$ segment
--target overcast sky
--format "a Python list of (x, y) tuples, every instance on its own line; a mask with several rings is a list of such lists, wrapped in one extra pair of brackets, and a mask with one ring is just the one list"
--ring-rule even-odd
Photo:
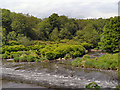
[(52, 13), (56, 13), (60, 15), (64, 15), (69, 17), (69, 18), (73, 17), (71, 18), (98, 18), (100, 17), (104, 18), (113, 17), (118, 15), (118, 1), (120, 0), (0, 0), (0, 8), (3, 8), (11, 10), (12, 12), (23, 13), (25, 14), (30, 13), (28, 14), (32, 15), (36, 17), (43, 18), (49, 17)]

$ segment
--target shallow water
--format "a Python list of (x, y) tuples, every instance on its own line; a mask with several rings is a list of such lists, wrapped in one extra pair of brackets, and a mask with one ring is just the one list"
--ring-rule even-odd
[[(70, 63), (71, 60), (66, 60), (62, 61), (49, 63), (45, 62), (44, 63), (26, 62), (17, 63), (13, 62), (8, 62), (4, 61), (3, 64), (2, 69), (2, 73), (3, 79), (11, 80), (4, 84), (5, 87), (7, 84), (12, 83), (13, 86), (17, 84), (19, 84), (19, 88), (20, 86), (31, 87), (35, 88), (34, 84), (35, 85), (38, 87), (42, 85), (42, 87), (60, 88), (85, 88), (86, 85), (92, 82), (96, 82), (101, 88), (115, 88), (118, 83), (117, 79), (116, 81), (117, 75), (116, 77), (116, 72), (111, 70), (103, 70), (87, 69), (75, 67), (73, 67), (70, 65), (68, 63)], [(93, 53), (88, 53), (94, 57), (95, 56), (97, 56), (98, 57), (102, 55), (102, 53), (97, 53), (91, 52)], [(17, 83), (10, 82), (12, 81), (17, 81)], [(66, 63), (68, 64), (62, 64), (60, 63)], [(29, 82), (30, 86), (28, 84)], [(21, 82), (23, 83), (20, 83)]]
[(2, 88), (45, 88), (45, 87), (34, 85), (36, 84), (30, 84), (22, 83), (12, 80), (14, 81), (8, 80), (4, 80), (6, 79), (0, 81), (2, 81)]
[[(41, 85), (49, 87), (62, 87), (79, 88), (83, 88), (88, 84), (93, 81), (97, 83), (97, 84), (103, 88), (115, 88), (116, 84), (117, 86), (116, 74), (115, 76), (115, 71), (111, 71), (103, 70), (104, 71), (97, 70), (87, 69), (72, 67), (70, 65), (66, 65), (55, 63), (21, 63), (14, 63), (8, 62), (4, 64), (3, 65), (3, 69), (2, 67), (3, 73), (3, 78), (10, 80), (13, 80), (26, 83), (32, 83), (37, 85)], [(69, 75), (72, 74), (72, 77)]]

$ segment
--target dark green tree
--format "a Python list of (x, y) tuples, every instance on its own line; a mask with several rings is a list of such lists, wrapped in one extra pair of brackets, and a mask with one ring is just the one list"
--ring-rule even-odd
[(3, 28), (7, 29), (6, 30), (6, 33), (9, 33), (11, 30), (11, 26), (10, 26), (12, 22), (10, 17), (11, 13), (10, 11), (6, 9), (2, 9), (2, 24)]
[(17, 36), (16, 32), (14, 31), (10, 32), (9, 33), (7, 36), (7, 40), (16, 40)]
[(63, 28), (61, 28), (60, 33), (61, 34), (59, 34), (61, 39), (72, 39), (75, 34), (75, 33), (77, 30), (78, 29), (77, 26), (73, 20), (69, 20), (68, 22), (63, 25)]
[(120, 33), (120, 18), (116, 17), (115, 18), (111, 18), (109, 23), (104, 27), (103, 32), (101, 35), (101, 40), (99, 44), (101, 49), (105, 50), (109, 52), (115, 52), (119, 51), (119, 47)]
[(49, 38), (50, 33), (52, 30), (51, 29), (52, 27), (49, 22), (48, 19), (46, 19), (44, 20), (38, 24), (37, 28), (35, 30), (36, 34), (38, 38), (36, 39), (41, 40), (48, 40)]
[(78, 38), (77, 39), (81, 41), (79, 42), (86, 42), (93, 45), (94, 47), (97, 46), (98, 40), (99, 42), (99, 37), (98, 33), (95, 29), (92, 24), (88, 24), (83, 30), (80, 30), (76, 32), (76, 37), (74, 38)]
[(5, 28), (1, 27), (0, 27), (2, 30), (2, 43), (3, 45), (7, 44), (7, 32)]
[(55, 28), (50, 35), (50, 39), (54, 41), (59, 40), (59, 33), (58, 28)]
[[(50, 24), (52, 27), (52, 31), (56, 26), (59, 30), (59, 22), (58, 18), (59, 18), (58, 14), (54, 13), (50, 16), (49, 17), (48, 19)], [(51, 30), (50, 34), (52, 32)]]

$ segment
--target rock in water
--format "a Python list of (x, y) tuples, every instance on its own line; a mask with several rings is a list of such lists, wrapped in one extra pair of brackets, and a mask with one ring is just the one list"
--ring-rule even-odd
[(70, 73), (69, 76), (72, 77), (73, 77), (73, 74)]

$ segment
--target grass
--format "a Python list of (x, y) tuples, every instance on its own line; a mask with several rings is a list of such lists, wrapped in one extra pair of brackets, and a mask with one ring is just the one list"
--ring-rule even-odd
[(83, 66), (86, 68), (91, 68), (104, 69), (108, 69), (106, 70), (110, 69), (113, 70), (117, 70), (118, 66), (118, 55), (120, 54), (117, 53), (115, 54), (110, 54), (104, 55), (96, 59), (97, 58), (92, 58), (92, 59), (88, 56), (90, 55), (84, 55), (81, 62), (80, 58), (78, 61), (77, 59), (73, 61), (72, 60), (72, 65), (75, 66), (80, 66), (78, 67)]

